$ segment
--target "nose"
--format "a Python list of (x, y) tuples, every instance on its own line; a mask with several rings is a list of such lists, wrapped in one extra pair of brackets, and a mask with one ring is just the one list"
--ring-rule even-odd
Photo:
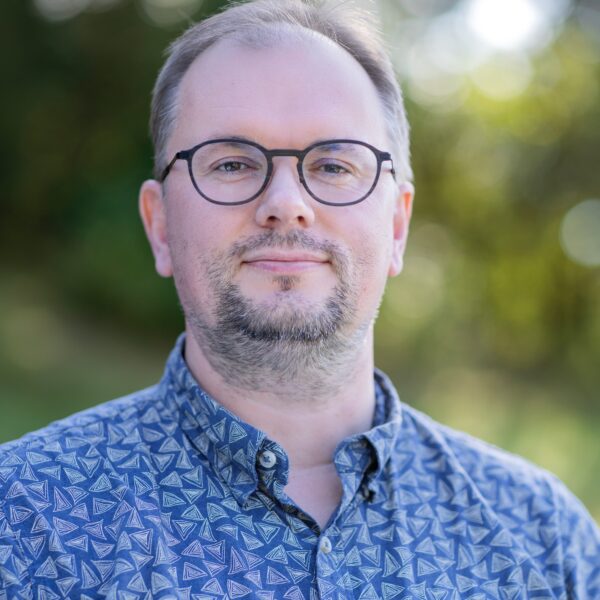
[(279, 157), (274, 160), (272, 174), (267, 188), (257, 201), (255, 217), (258, 225), (262, 227), (287, 230), (298, 228), (305, 229), (310, 227), (314, 223), (315, 217), (311, 199), (300, 182), (294, 158), (285, 158)]

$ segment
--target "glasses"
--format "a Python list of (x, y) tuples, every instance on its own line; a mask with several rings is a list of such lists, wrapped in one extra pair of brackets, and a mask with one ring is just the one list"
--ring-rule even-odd
[(382, 163), (389, 161), (391, 165), (389, 171), (395, 179), (395, 173), (390, 153), (381, 151), (364, 142), (346, 139), (335, 139), (314, 143), (303, 150), (283, 149), (267, 149), (256, 143), (236, 138), (227, 138), (207, 141), (177, 153), (161, 174), (160, 182), (164, 182), (177, 159), (186, 160), (193, 185), (199, 194), (209, 202), (221, 205), (241, 205), (256, 199), (267, 187), (273, 174), (273, 157), (291, 156), (298, 159), (297, 170), (300, 182), (309, 194), (320, 203), (335, 206), (346, 206), (359, 203), (369, 196), (376, 186), (382, 169)]

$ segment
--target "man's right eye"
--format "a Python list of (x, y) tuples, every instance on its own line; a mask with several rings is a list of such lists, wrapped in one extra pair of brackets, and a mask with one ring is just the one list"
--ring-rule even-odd
[(250, 168), (248, 164), (238, 161), (227, 161), (217, 166), (216, 170), (220, 171), (229, 172), (238, 172)]

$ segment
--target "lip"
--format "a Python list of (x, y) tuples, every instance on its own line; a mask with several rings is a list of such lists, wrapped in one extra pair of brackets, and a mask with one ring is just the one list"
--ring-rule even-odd
[(295, 252), (291, 253), (275, 252), (259, 253), (246, 257), (242, 264), (265, 271), (280, 273), (295, 273), (321, 267), (329, 264), (329, 260), (323, 256), (307, 253), (302, 253)]

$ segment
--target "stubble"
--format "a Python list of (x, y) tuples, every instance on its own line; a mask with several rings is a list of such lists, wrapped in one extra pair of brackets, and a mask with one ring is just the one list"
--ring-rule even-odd
[[(179, 290), (184, 314), (196, 341), (211, 366), (227, 384), (246, 391), (269, 392), (276, 390), (291, 397), (314, 400), (333, 394), (347, 382), (374, 317), (359, 325), (355, 323), (358, 294), (356, 274), (352, 269), (350, 258), (337, 244), (327, 241), (319, 241), (301, 231), (294, 230), (285, 236), (272, 231), (246, 239), (233, 245), (228, 252), (212, 258), (210, 264), (203, 264), (214, 302), (210, 313), (197, 301)], [(319, 306), (298, 299), (297, 292), (302, 277), (290, 276), (274, 276), (273, 282), (277, 287), (274, 300), (268, 306), (245, 297), (233, 279), (236, 267), (245, 253), (266, 248), (281, 248), (319, 252), (327, 257), (335, 274), (337, 282), (328, 298)]]

